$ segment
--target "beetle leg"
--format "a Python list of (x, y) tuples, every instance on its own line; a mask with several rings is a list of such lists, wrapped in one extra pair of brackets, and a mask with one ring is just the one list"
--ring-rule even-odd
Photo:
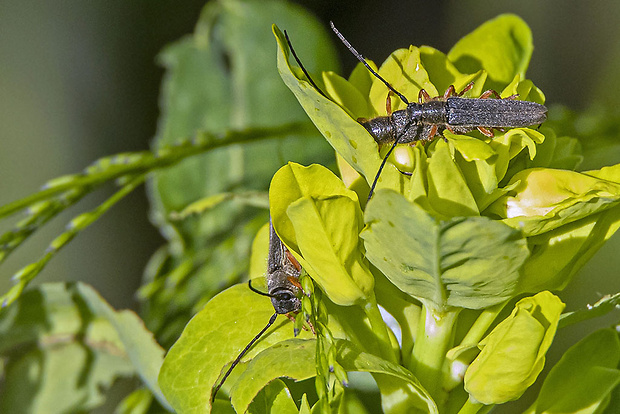
[(456, 96), (460, 97), (461, 96), (466, 92), (472, 89), (474, 85), (474, 82), (472, 81), (463, 88)]
[(302, 269), (301, 265), (299, 263), (295, 257), (294, 257), (287, 248), (285, 251), (285, 254), (287, 258), (296, 269), (297, 271), (301, 271)]
[(444, 99), (446, 99), (453, 96), (457, 96), (454, 86), (455, 85), (450, 85), (446, 90), (443, 96)]
[(489, 128), (480, 126), (476, 128), (484, 135), (491, 138), (495, 136), (494, 135), (492, 128)]
[(486, 91), (478, 98), (482, 99), (486, 99), (493, 95), (497, 98), (495, 99), (502, 99), (498, 92), (494, 90), (491, 89)]
[(419, 92), (418, 99), (418, 103), (423, 103), (427, 101), (431, 100), (430, 95), (423, 89), (422, 88)]
[(386, 102), (386, 112), (389, 117), (392, 113), (392, 96), (394, 95), (393, 91), (389, 90), (387, 95)]
[(502, 99), (507, 99), (514, 100), (519, 97), (519, 94), (514, 94), (505, 98)]
[(431, 139), (437, 134), (438, 130), (438, 126), (435, 124), (431, 126), (430, 130), (426, 139), (430, 140)]

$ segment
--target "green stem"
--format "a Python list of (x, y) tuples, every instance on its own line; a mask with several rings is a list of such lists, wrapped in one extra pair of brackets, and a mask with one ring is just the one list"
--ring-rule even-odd
[(410, 369), (437, 403), (439, 407), (445, 399), (442, 386), (443, 372), (447, 351), (453, 346), (454, 329), (460, 309), (440, 313), (424, 305), (421, 312), (416, 337)]
[(491, 325), (496, 320), (497, 316), (508, 302), (508, 301), (501, 303), (483, 310), (459, 345), (462, 346), (473, 346), (478, 344), (481, 340)]
[[(229, 146), (246, 142), (277, 138), (284, 138), (292, 134), (299, 135), (317, 135), (314, 126), (306, 122), (304, 123), (292, 123), (272, 128), (254, 128), (241, 131), (232, 131), (220, 138), (205, 132), (195, 139), (183, 141), (177, 146), (166, 146), (155, 150), (121, 154), (119, 156), (107, 157), (96, 162), (83, 173), (58, 178), (44, 186), (42, 190), (38, 192), (0, 207), (0, 218), (9, 216), (39, 201), (46, 200), (56, 195), (76, 187), (82, 187), (93, 186), (88, 190), (92, 190), (100, 185), (123, 176), (147, 173), (154, 170), (171, 166), (188, 157), (206, 152), (213, 149)], [(114, 158), (122, 158), (122, 162), (114, 162)]]
[(462, 407), (457, 414), (484, 414), (489, 412), (493, 407), (493, 405), (488, 405), (488, 406), (473, 400), (472, 401), (471, 396)]
[(381, 356), (388, 361), (396, 363), (398, 362), (398, 357), (394, 351), (392, 346), (392, 342), (389, 335), (388, 328), (384, 321), (374, 297), (374, 296), (364, 304), (363, 309), (371, 324), (371, 328), (379, 343), (379, 348), (381, 352)]
[(36, 262), (30, 264), (19, 271), (11, 278), (17, 282), (7, 293), (0, 297), (0, 308), (5, 308), (20, 296), (24, 289), (59, 251), (65, 246), (78, 234), (97, 220), (113, 206), (134, 190), (134, 189), (144, 181), (145, 175), (141, 174), (132, 178), (115, 193), (92, 211), (79, 215), (70, 222), (65, 231), (58, 236), (52, 241), (42, 257)]
[(593, 305), (589, 305), (584, 309), (579, 310), (562, 314), (558, 325), (558, 329), (564, 328), (571, 325), (593, 318), (602, 316), (617, 309), (620, 305), (620, 293), (615, 294), (610, 296), (606, 296)]

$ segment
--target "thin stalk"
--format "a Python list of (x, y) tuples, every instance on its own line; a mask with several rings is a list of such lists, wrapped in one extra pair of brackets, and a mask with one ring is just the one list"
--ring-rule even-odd
[(96, 162), (82, 173), (61, 177), (50, 182), (38, 192), (0, 207), (0, 219), (11, 215), (37, 202), (46, 200), (56, 195), (76, 187), (90, 187), (91, 191), (98, 186), (115, 179), (128, 175), (140, 174), (171, 166), (188, 157), (214, 149), (243, 143), (276, 138), (282, 138), (292, 135), (316, 135), (316, 129), (308, 123), (291, 123), (273, 128), (255, 128), (242, 131), (231, 131), (221, 138), (204, 132), (197, 139), (181, 141), (177, 146), (166, 146), (156, 150), (122, 154), (118, 156), (124, 162), (115, 162), (115, 157), (107, 157)]
[(388, 328), (381, 314), (375, 299), (374, 296), (364, 304), (363, 309), (370, 322), (372, 331), (375, 335), (378, 342), (380, 351), (383, 358), (391, 362), (398, 363), (398, 358), (392, 347), (392, 342), (389, 335)]
[(470, 397), (462, 407), (457, 414), (485, 414), (489, 412), (493, 407), (493, 405), (485, 405), (481, 403), (475, 401)]
[(491, 325), (496, 320), (497, 316), (508, 302), (508, 301), (501, 303), (483, 310), (459, 345), (464, 346), (477, 345), (481, 340)]
[(10, 304), (19, 297), (25, 288), (40, 272), (54, 256), (78, 234), (97, 220), (113, 206), (134, 190), (134, 189), (144, 181), (146, 175), (142, 174), (132, 178), (121, 188), (109, 198), (100, 205), (91, 211), (80, 215), (76, 217), (70, 222), (65, 231), (52, 241), (42, 257), (38, 261), (28, 265), (16, 273), (12, 278), (16, 283), (9, 291), (0, 298), (1, 308), (4, 308)]
[(446, 360), (446, 353), (452, 347), (454, 338), (454, 329), (459, 313), (458, 309), (440, 313), (424, 305), (422, 310), (411, 361), (410, 369), (437, 403), (439, 407), (445, 399), (442, 385), (443, 371)]

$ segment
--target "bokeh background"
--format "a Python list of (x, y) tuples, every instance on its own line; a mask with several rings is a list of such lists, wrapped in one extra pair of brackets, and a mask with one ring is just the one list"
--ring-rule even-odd
[[(96, 159), (114, 153), (147, 149), (157, 127), (159, 87), (163, 71), (157, 63), (157, 53), (167, 44), (192, 31), (204, 1), (158, 1), (0, 0), (0, 205), (35, 192), (46, 180), (65, 174), (78, 172)], [(620, 70), (620, 2), (546, 1), (370, 1), (340, 2), (324, 0), (297, 1), (326, 23), (331, 19), (364, 55), (380, 63), (397, 47), (426, 44), (447, 52), (458, 39), (492, 17), (509, 11), (518, 14), (532, 27), (535, 49), (528, 75), (545, 92), (548, 104), (562, 104), (578, 112), (598, 108), (620, 121), (620, 83), (616, 77)], [(134, 296), (148, 258), (164, 241), (148, 220), (148, 202), (143, 189), (135, 192), (82, 234), (48, 265), (36, 282), (79, 280), (92, 284), (115, 308), (136, 308)], [(598, 300), (601, 295), (620, 291), (620, 235), (616, 235), (591, 261), (562, 295), (570, 310)], [(111, 194), (111, 188), (96, 192), (58, 218), (13, 255), (0, 270), (0, 290), (7, 291), (12, 273), (42, 254), (48, 244), (77, 213), (94, 207)], [(587, 333), (583, 326), (561, 331), (557, 341), (570, 344)], [(339, 46), (345, 74), (351, 70), (357, 61)], [(588, 331), (613, 322), (608, 318), (588, 327)], [(550, 355), (551, 363), (558, 359), (562, 352)]]

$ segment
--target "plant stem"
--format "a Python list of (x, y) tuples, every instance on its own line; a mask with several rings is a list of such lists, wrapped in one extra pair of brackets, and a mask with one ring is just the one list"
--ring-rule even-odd
[(384, 321), (381, 314), (375, 299), (373, 295), (364, 305), (363, 309), (370, 322), (372, 331), (376, 336), (377, 340), (379, 343), (379, 348), (381, 352), (381, 356), (388, 361), (396, 363), (398, 362), (398, 358), (393, 349), (387, 326)]
[(493, 406), (492, 405), (488, 406), (478, 402), (472, 401), (471, 396), (461, 408), (457, 414), (480, 414), (488, 412)]
[(443, 370), (447, 351), (452, 347), (455, 325), (460, 309), (440, 313), (424, 305), (420, 317), (411, 363), (410, 369), (437, 403), (439, 407), (444, 399), (442, 386)]
[[(314, 126), (306, 122), (304, 123), (292, 123), (270, 128), (254, 128), (241, 131), (231, 131), (221, 137), (206, 133), (200, 134), (192, 140), (180, 141), (178, 145), (165, 146), (153, 151), (142, 151), (122, 154), (101, 159), (89, 167), (82, 173), (61, 177), (47, 184), (40, 191), (18, 200), (0, 206), (0, 219), (11, 215), (37, 202), (49, 199), (56, 195), (74, 188), (88, 186), (91, 191), (100, 185), (123, 176), (142, 174), (158, 169), (169, 167), (188, 157), (206, 152), (218, 148), (254, 141), (279, 138), (285, 138), (290, 135), (317, 135)], [(122, 162), (114, 162), (114, 158), (122, 158)]]
[(493, 407), (492, 405), (487, 406), (481, 403), (474, 401), (470, 397), (462, 407), (457, 414), (484, 414), (489, 412)]
[(483, 310), (461, 342), (459, 346), (477, 345), (483, 337), (486, 332), (508, 301), (501, 303)]

